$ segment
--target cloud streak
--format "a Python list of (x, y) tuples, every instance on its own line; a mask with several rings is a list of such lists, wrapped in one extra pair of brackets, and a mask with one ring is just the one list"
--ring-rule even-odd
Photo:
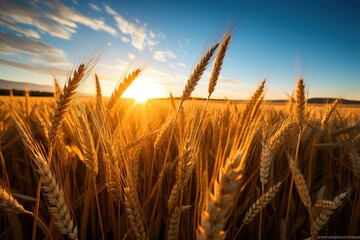
[(130, 41), (132, 46), (141, 51), (146, 47), (150, 47), (159, 43), (155, 40), (156, 34), (152, 31), (148, 30), (145, 24), (141, 24), (139, 20), (134, 23), (127, 20), (121, 15), (109, 6), (105, 4), (105, 9), (108, 14), (112, 15), (116, 23), (118, 28), (122, 34), (126, 35), (126, 37), (123, 36), (121, 39), (125, 42)]
[(175, 59), (176, 57), (176, 56), (173, 52), (169, 51), (155, 51), (154, 55), (154, 59), (160, 62), (165, 62), (169, 59)]
[[(14, 1), (0, 1), (0, 25), (7, 28), (29, 37), (40, 38), (39, 32), (48, 34), (51, 36), (63, 39), (70, 39), (72, 34), (76, 33), (79, 23), (97, 31), (104, 31), (114, 36), (118, 33), (115, 29), (105, 23), (103, 19), (96, 19), (88, 17), (72, 8), (69, 7), (58, 1), (52, 1), (36, 2), (36, 1), (24, 4), (19, 4)], [(40, 31), (38, 32), (28, 29), (24, 31), (24, 28), (17, 26), (19, 24), (27, 25)]]
[(62, 49), (56, 48), (46, 43), (31, 39), (26, 38), (11, 34), (0, 32), (0, 54), (7, 55), (12, 55), (25, 54), (35, 59), (41, 59), (45, 62), (49, 63), (53, 65), (66, 65), (67, 63), (65, 56), (65, 53)]
[(61, 76), (68, 76), (68, 71), (65, 70), (60, 68), (44, 66), (31, 64), (21, 63), (3, 59), (0, 59), (0, 65), (4, 65), (17, 68), (20, 69), (34, 72), (48, 75)]

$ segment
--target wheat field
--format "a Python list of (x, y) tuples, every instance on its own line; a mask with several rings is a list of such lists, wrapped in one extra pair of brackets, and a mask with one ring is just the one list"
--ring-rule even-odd
[[(299, 78), (292, 97), (284, 104), (274, 104), (264, 101), (266, 81), (262, 81), (249, 100), (240, 102), (226, 100), (215, 102), (211, 100), (231, 36), (227, 33), (224, 38), (206, 51), (190, 75), (181, 97), (164, 100), (150, 100), (143, 104), (120, 97), (146, 68), (136, 68), (128, 72), (109, 98), (103, 98), (99, 78), (89, 74), (96, 61), (91, 60), (78, 65), (62, 88), (56, 81), (53, 98), (18, 97), (0, 97), (1, 184), (0, 189), (0, 239), (230, 239), (316, 239), (321, 236), (360, 236), (360, 207), (359, 188), (360, 166), (360, 108), (342, 105), (340, 101), (322, 105), (307, 105), (306, 90), (303, 79)], [(191, 95), (206, 68), (212, 69), (207, 100), (192, 100)], [(86, 78), (93, 82), (97, 97), (85, 98), (78, 94)]]

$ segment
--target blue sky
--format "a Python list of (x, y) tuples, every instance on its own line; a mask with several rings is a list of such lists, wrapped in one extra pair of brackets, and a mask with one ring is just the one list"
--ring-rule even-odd
[[(170, 91), (176, 96), (180, 96), (192, 69), (208, 44), (215, 41), (226, 30), (228, 25), (237, 22), (237, 27), (233, 34), (232, 41), (225, 59), (219, 83), (213, 95), (213, 98), (247, 99), (263, 79), (267, 78), (266, 99), (283, 99), (294, 90), (298, 76), (303, 76), (307, 87), (309, 97), (336, 97), (360, 100), (360, 1), (222, 1), (218, 0), (202, 1), (119, 1), (0, 1), (0, 79), (52, 85), (54, 74), (63, 84), (74, 64), (102, 45), (101, 59), (94, 70), (100, 76), (104, 95), (109, 95), (131, 61), (133, 68), (144, 65), (151, 59), (149, 66), (128, 92), (128, 96), (147, 93), (150, 97), (165, 97)], [(211, 69), (210, 67), (194, 92), (194, 96), (203, 97), (207, 96), (207, 86)], [(93, 92), (93, 75), (88, 80), (86, 92)]]

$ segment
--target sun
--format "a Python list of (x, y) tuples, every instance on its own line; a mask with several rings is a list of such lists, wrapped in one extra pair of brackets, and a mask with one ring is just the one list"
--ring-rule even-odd
[(157, 84), (156, 84), (149, 82), (145, 79), (142, 81), (135, 81), (126, 91), (124, 95), (124, 97), (131, 98), (135, 99), (136, 102), (146, 102), (148, 99), (153, 98), (158, 98), (163, 97), (163, 92), (161, 88), (162, 87)]

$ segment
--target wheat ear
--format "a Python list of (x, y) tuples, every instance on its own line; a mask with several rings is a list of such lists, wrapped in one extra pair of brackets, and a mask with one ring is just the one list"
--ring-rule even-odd
[(180, 220), (181, 214), (181, 207), (176, 206), (174, 210), (172, 212), (167, 232), (166, 239), (171, 240), (176, 240), (178, 236), (178, 228)]
[(78, 136), (82, 151), (83, 151), (84, 155), (84, 163), (94, 178), (96, 178), (96, 177), (98, 173), (98, 160), (93, 138), (91, 132), (88, 120), (86, 116), (86, 114), (85, 110), (79, 110), (81, 113), (78, 119)]
[(22, 213), (26, 212), (26, 211), (22, 205), (14, 198), (10, 192), (5, 189), (1, 184), (0, 186), (0, 208), (7, 211), (17, 213)]
[(243, 222), (243, 225), (245, 225), (251, 222), (257, 215), (260, 211), (261, 209), (265, 208), (270, 201), (275, 197), (282, 184), (282, 182), (278, 182), (277, 184), (272, 187), (265, 193), (254, 202), (245, 215)]
[(332, 135), (335, 136), (341, 134), (352, 133), (350, 132), (358, 133), (356, 132), (360, 131), (360, 122), (357, 123), (349, 127), (345, 127), (337, 130), (333, 132), (332, 131)]
[(131, 227), (136, 238), (137, 239), (148, 239), (146, 232), (144, 218), (140, 202), (137, 193), (133, 187), (129, 186), (130, 187), (125, 188), (124, 192), (125, 194), (125, 207), (128, 218), (130, 222)]
[(360, 156), (354, 146), (350, 146), (346, 148), (346, 150), (348, 154), (350, 159), (351, 169), (354, 174), (357, 178), (360, 178)]
[(214, 91), (219, 77), (223, 62), (224, 58), (230, 42), (231, 38), (231, 34), (229, 33), (227, 33), (224, 37), (222, 41), (214, 63), (214, 65), (210, 79), (208, 89), (208, 98), (210, 98), (210, 97)]
[(62, 91), (61, 87), (57, 79), (54, 77), (54, 98), (56, 101), (59, 97)]
[(346, 192), (340, 194), (332, 201), (327, 201), (328, 203), (323, 205), (320, 211), (315, 215), (314, 216), (315, 220), (314, 218), (315, 227), (316, 231), (318, 231), (327, 223), (329, 219), (333, 214), (337, 208), (341, 206), (348, 193)]
[(266, 142), (264, 140), (262, 143), (262, 148), (260, 160), (260, 180), (262, 184), (262, 186), (265, 186), (268, 181), (268, 179), (270, 172), (270, 167), (272, 163), (274, 158), (281, 148), (286, 142), (291, 131), (293, 124), (289, 121), (285, 121), (277, 131), (271, 136), (270, 140)]
[(214, 46), (209, 49), (201, 59), (200, 61), (195, 67), (192, 74), (191, 75), (188, 80), (182, 95), (181, 100), (184, 101), (189, 98), (190, 98), (191, 94), (194, 90), (199, 81), (203, 74), (211, 59), (219, 45), (217, 42)]
[(160, 129), (160, 130), (157, 135), (156, 139), (154, 143), (154, 149), (159, 150), (160, 148), (164, 143), (167, 137), (170, 135), (172, 126), (173, 126), (173, 119), (169, 120), (164, 124), (163, 125)]
[(71, 104), (73, 101), (77, 90), (81, 82), (81, 81), (85, 75), (87, 70), (85, 64), (80, 64), (76, 71), (74, 71), (73, 77), (69, 79), (67, 83), (64, 87), (62, 92), (57, 100), (57, 104), (55, 112), (49, 133), (49, 141), (52, 145), (60, 129), (60, 127), (63, 121), (65, 116), (69, 109)]
[(126, 90), (135, 80), (140, 74), (142, 70), (139, 68), (136, 69), (126, 77), (124, 79), (113, 92), (107, 105), (107, 110), (108, 112), (112, 110), (115, 105), (117, 101), (123, 94)]
[(102, 93), (100, 81), (97, 74), (95, 74), (95, 82), (96, 94), (96, 98), (97, 108), (99, 112), (101, 108), (102, 110), (103, 102)]
[(254, 106), (262, 95), (263, 95), (266, 79), (262, 81), (256, 90), (253, 94), (249, 102), (248, 101), (242, 113), (241, 117), (240, 122), (244, 124), (249, 115), (251, 114)]
[(187, 140), (184, 147), (182, 155), (180, 158), (179, 163), (177, 169), (177, 175), (178, 183), (182, 189), (183, 188), (187, 185), (187, 184), (191, 176), (193, 170), (195, 166), (195, 162), (192, 157), (193, 157), (193, 147), (192, 149), (190, 140)]
[(296, 120), (299, 127), (301, 129), (304, 123), (305, 117), (305, 103), (306, 105), (305, 98), (305, 88), (303, 79), (302, 78), (298, 80), (296, 94)]
[(193, 157), (193, 150), (190, 140), (187, 140), (181, 154), (177, 168), (176, 182), (172, 190), (168, 200), (168, 204), (169, 212), (171, 212), (171, 216), (168, 227), (167, 234), (167, 239), (176, 239), (178, 235), (179, 224), (181, 216), (181, 212), (178, 206), (180, 204), (182, 204), (182, 193), (184, 189), (188, 183), (192, 173), (195, 166), (195, 162), (192, 157)]
[(325, 130), (328, 124), (328, 122), (332, 114), (335, 110), (335, 109), (339, 102), (339, 99), (336, 99), (330, 106), (328, 109), (321, 122), (322, 126), (322, 129)]
[(207, 202), (204, 210), (202, 211), (200, 224), (197, 229), (198, 235), (198, 239), (226, 239), (226, 234), (225, 227), (232, 211), (234, 206), (238, 190), (242, 182), (243, 178), (242, 174), (244, 161), (242, 161), (240, 150), (238, 150), (235, 154), (233, 158), (228, 158), (226, 161), (224, 166), (219, 169), (218, 179), (214, 183), (212, 191), (208, 193)]
[(288, 158), (289, 162), (290, 169), (294, 178), (295, 185), (297, 189), (300, 196), (300, 198), (306, 208), (308, 209), (309, 213), (311, 213), (311, 209), (312, 205), (310, 195), (304, 178), (300, 171), (296, 165), (295, 161), (291, 158), (291, 156), (287, 153)]
[(22, 136), (23, 143), (26, 149), (29, 153), (31, 158), (34, 162), (37, 167), (37, 171), (42, 178), (42, 189), (45, 195), (49, 205), (49, 210), (53, 218), (55, 223), (59, 229), (61, 233), (67, 235), (71, 239), (77, 239), (77, 227), (75, 222), (73, 219), (70, 208), (67, 202), (62, 188), (59, 184), (48, 163), (47, 159), (44, 155), (41, 148), (38, 144), (33, 138), (31, 133), (28, 127), (21, 119), (16, 113), (13, 113), (14, 119), (20, 135)]

